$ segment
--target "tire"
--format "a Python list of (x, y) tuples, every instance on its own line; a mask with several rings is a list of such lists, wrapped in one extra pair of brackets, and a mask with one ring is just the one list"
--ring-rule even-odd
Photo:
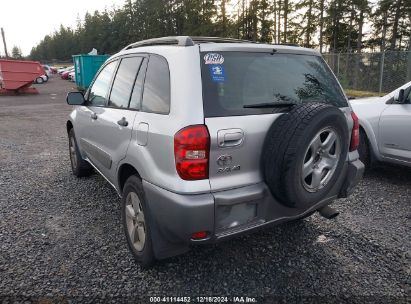
[(83, 159), (79, 151), (76, 140), (74, 132), (74, 129), (70, 129), (68, 136), (69, 138), (69, 146), (70, 160), (73, 173), (76, 177), (83, 177), (88, 176), (92, 174), (93, 170), (92, 166), (86, 161)]
[(349, 136), (347, 120), (343, 112), (334, 106), (318, 103), (308, 103), (294, 106), (289, 112), (276, 119), (267, 133), (262, 154), (262, 170), (265, 181), (273, 196), (282, 204), (288, 207), (306, 209), (316, 204), (326, 197), (340, 176), (348, 151), (348, 140)]
[(38, 79), (37, 77), (35, 81), (36, 83), (37, 84), (42, 84), (44, 81), (42, 77), (38, 77)]
[(365, 132), (361, 129), (360, 130), (360, 143), (358, 149), (359, 157), (361, 161), (362, 161), (365, 167), (365, 170), (368, 171), (371, 167), (371, 159), (370, 148), (367, 136)]
[(152, 244), (151, 232), (148, 219), (147, 203), (146, 202), (144, 192), (140, 178), (132, 174), (127, 180), (124, 186), (121, 211), (122, 215), (122, 222), (128, 245), (131, 252), (136, 261), (140, 263), (144, 269), (152, 266), (155, 260)]

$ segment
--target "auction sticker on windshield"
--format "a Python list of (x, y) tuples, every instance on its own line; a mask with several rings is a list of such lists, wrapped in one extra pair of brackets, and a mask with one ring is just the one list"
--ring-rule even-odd
[(212, 80), (215, 82), (224, 82), (225, 80), (225, 75), (224, 66), (222, 65), (210, 65), (209, 67)]
[(215, 53), (207, 53), (204, 57), (205, 64), (207, 65), (212, 64), (214, 65), (219, 64), (223, 64), (224, 62), (224, 58), (221, 54)]

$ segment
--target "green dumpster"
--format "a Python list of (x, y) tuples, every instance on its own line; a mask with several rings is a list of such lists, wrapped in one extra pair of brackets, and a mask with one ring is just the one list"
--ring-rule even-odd
[(92, 55), (83, 54), (79, 55), (73, 55), (73, 58), (75, 70), (75, 78), (77, 87), (81, 90), (86, 90), (94, 78), (95, 75), (101, 66), (109, 57), (109, 55)]

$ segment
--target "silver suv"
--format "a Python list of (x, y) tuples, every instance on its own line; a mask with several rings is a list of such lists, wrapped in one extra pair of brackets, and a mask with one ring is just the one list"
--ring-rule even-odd
[(84, 95), (80, 92), (70, 92), (66, 101), (75, 107), (67, 122), (70, 154), (73, 173), (78, 177), (89, 175), (94, 167), (115, 188), (122, 199), (122, 219), (128, 244), (135, 258), (148, 267), (155, 259), (162, 259), (186, 252), (191, 245), (215, 242), (265, 226), (306, 217), (319, 210), (325, 210), (333, 200), (349, 195), (362, 176), (364, 168), (358, 157), (359, 125), (337, 80), (318, 52), (297, 46), (260, 44), (231, 39), (199, 37), (165, 37), (131, 44), (107, 60)]

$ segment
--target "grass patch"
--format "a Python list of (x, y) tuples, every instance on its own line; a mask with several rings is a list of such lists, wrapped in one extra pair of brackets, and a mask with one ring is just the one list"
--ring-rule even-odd
[(376, 97), (385, 95), (385, 93), (372, 92), (368, 91), (363, 91), (347, 89), (346, 88), (345, 92), (347, 96), (352, 97), (358, 98), (365, 97)]

